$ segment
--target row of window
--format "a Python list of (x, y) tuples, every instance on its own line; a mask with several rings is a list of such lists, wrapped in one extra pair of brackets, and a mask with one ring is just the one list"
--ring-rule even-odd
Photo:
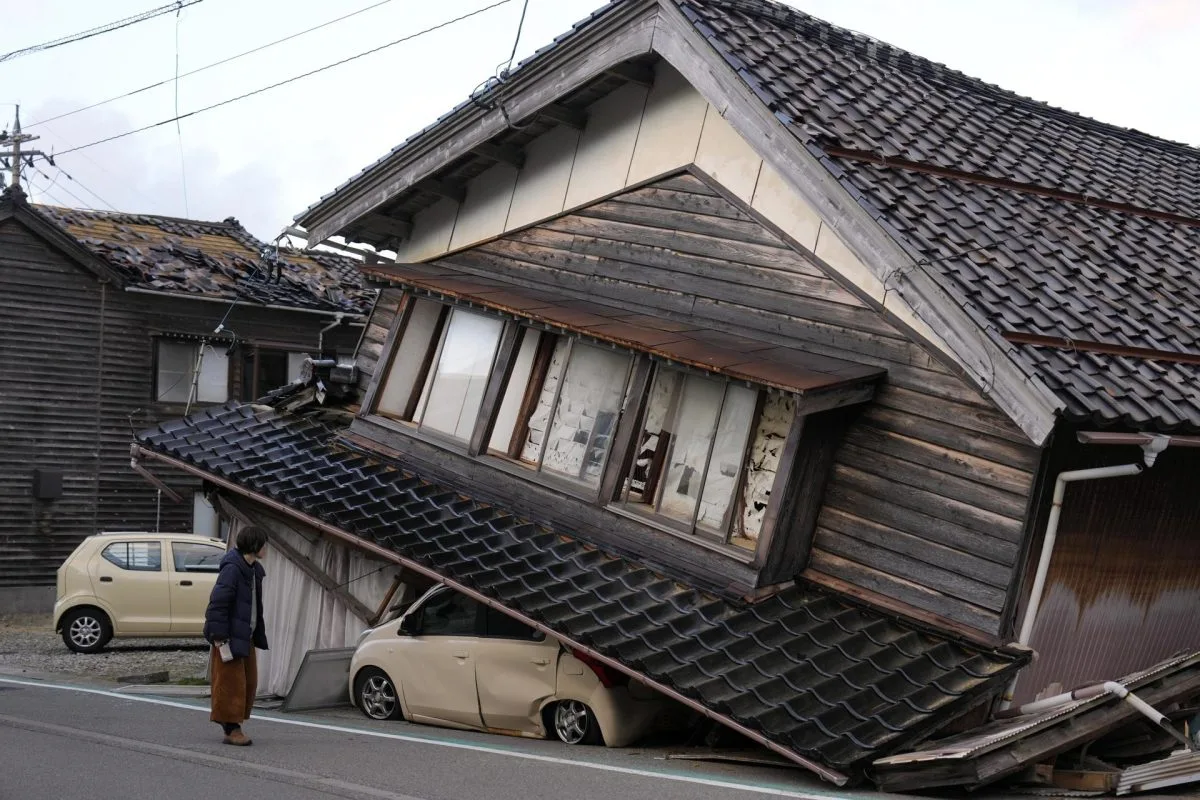
[[(186, 404), (191, 397), (192, 403), (223, 403), (231, 398), (230, 379), (232, 362), (225, 345), (166, 339), (156, 341), (156, 368), (155, 399), (160, 402)], [(242, 352), (241, 400), (250, 401), (297, 378), (309, 354), (250, 346)]]
[[(518, 465), (547, 481), (570, 485), (589, 496), (686, 533), (753, 550), (758, 539), (783, 440), (794, 419), (795, 405), (789, 396), (658, 364), (645, 397), (629, 397), (636, 356), (630, 352), (525, 327), (520, 329), (512, 368), (491, 419), (481, 419), (485, 391), (491, 380), (506, 324), (501, 319), (424, 299), (416, 300), (393, 351), (390, 370), (377, 396), (375, 412), (433, 436), (468, 442), (481, 423), (492, 426), (484, 452)], [(613, 497), (598, 497), (613, 447), (618, 421), (623, 413), (637, 413), (639, 421), (630, 459)]]

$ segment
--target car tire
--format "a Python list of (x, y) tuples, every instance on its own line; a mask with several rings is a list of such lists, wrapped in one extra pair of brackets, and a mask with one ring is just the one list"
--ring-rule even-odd
[(549, 717), (555, 737), (566, 744), (573, 745), (579, 744), (590, 745), (603, 744), (603, 738), (598, 721), (593, 711), (585, 704), (576, 700), (560, 700), (551, 707)]
[(111, 622), (105, 613), (94, 608), (86, 607), (69, 610), (61, 619), (61, 635), (66, 646), (74, 652), (88, 654), (99, 652), (108, 644), (113, 634)]
[(363, 713), (370, 718), (378, 720), (403, 720), (403, 713), (396, 685), (383, 670), (373, 667), (366, 667), (359, 672), (355, 680), (354, 702)]

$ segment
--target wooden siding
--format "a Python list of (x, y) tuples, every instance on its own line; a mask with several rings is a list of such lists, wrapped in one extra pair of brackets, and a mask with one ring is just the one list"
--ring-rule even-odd
[[(874, 403), (853, 423), (837, 453), (805, 576), (838, 584), (875, 599), (881, 597), (988, 634), (997, 634), (1022, 535), (1027, 500), (1040, 455), (1022, 433), (965, 381), (855, 293), (848, 290), (816, 259), (789, 245), (738, 203), (692, 174), (682, 174), (451, 255), (437, 261), (474, 273), (500, 276), (529, 287), (547, 287), (690, 323), (888, 369), (888, 379)], [(379, 314), (368, 330), (369, 352), (359, 358), (365, 373), (377, 357), (387, 331)], [(394, 289), (379, 304), (383, 316), (396, 304)]]
[[(52, 585), (56, 569), (82, 538), (99, 529), (154, 529), (157, 518), (164, 530), (188, 530), (192, 523), (191, 493), (200, 485), (182, 474), (158, 473), (185, 496), (179, 505), (164, 497), (160, 508), (156, 490), (129, 467), (129, 448), (134, 431), (182, 414), (183, 406), (154, 403), (153, 336), (158, 333), (210, 333), (227, 310), (226, 304), (134, 294), (103, 284), (40, 240), (15, 219), (0, 224), (0, 372), (5, 376), (0, 387), (0, 587)], [(315, 348), (318, 331), (329, 319), (309, 314), (238, 308), (230, 316), (225, 325), (243, 339)], [(64, 473), (63, 497), (42, 502), (30, 496), (34, 468)], [(352, 351), (361, 329), (348, 327), (326, 335), (326, 342), (346, 352)]]

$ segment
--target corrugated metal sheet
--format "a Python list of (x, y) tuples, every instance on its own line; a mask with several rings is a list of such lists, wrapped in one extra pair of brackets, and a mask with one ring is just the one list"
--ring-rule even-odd
[(1200, 782), (1200, 752), (1181, 751), (1173, 754), (1167, 758), (1129, 768), (1123, 772), (1118, 780), (1116, 793), (1120, 795), (1182, 785), (1189, 783)]
[(1158, 464), (1143, 476), (1072, 485), (1068, 491), (1043, 603), (1031, 642), (1040, 657), (1021, 674), (1016, 701), (1025, 703), (1053, 682), (1067, 689), (1136, 670), (1182, 650), (1200, 648), (1200, 493), (1196, 489), (1196, 459), (1189, 453), (1171, 452), (1160, 457)]

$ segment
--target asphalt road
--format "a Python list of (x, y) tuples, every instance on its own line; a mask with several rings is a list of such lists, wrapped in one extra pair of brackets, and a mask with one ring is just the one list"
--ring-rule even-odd
[(256, 743), (245, 749), (222, 745), (219, 728), (209, 721), (204, 702), (131, 697), (103, 689), (44, 684), (0, 677), (0, 800), (52, 797), (62, 800), (137, 800), (170, 797), (174, 800), (356, 798), (375, 800), (542, 800), (638, 800), (707, 800), (719, 798), (881, 798), (879, 794), (838, 790), (798, 771), (721, 764), (663, 761), (661, 751), (567, 747), (558, 743), (452, 731), (400, 723), (375, 723), (345, 712), (298, 715), (264, 712), (244, 726)]

